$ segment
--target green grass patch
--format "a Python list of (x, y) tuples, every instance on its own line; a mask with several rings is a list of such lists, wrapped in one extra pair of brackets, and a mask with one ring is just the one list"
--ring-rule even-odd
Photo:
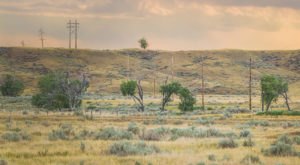
[(260, 112), (257, 113), (257, 115), (263, 115), (278, 116), (282, 115), (293, 116), (300, 116), (300, 111), (288, 111), (280, 110), (276, 110), (276, 111)]

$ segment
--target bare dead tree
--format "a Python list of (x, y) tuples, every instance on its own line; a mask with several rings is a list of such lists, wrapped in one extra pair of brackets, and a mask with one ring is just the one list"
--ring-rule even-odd
[(86, 91), (89, 85), (89, 81), (87, 79), (85, 74), (84, 73), (80, 79), (71, 79), (70, 74), (69, 72), (66, 72), (64, 80), (61, 81), (61, 85), (64, 91), (68, 97), (69, 106), (72, 111), (76, 109), (80, 104), (84, 94)]

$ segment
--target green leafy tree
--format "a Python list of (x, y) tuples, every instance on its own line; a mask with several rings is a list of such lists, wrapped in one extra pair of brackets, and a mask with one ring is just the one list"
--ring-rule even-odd
[(177, 82), (174, 82), (167, 84), (167, 80), (165, 83), (165, 84), (160, 87), (160, 93), (162, 94), (162, 98), (161, 111), (164, 111), (165, 110), (165, 106), (171, 101), (171, 97), (173, 94), (177, 94), (178, 92), (181, 88), (181, 84)]
[(148, 47), (148, 43), (146, 39), (145, 38), (141, 38), (138, 42), (139, 42), (141, 48), (146, 49)]
[[(138, 103), (139, 105), (137, 109), (137, 110), (142, 112), (144, 111), (143, 94), (143, 90), (141, 85), (141, 81), (139, 79), (138, 83), (137, 81), (130, 80), (128, 81), (122, 82), (121, 86), (120, 84), (120, 89), (123, 96), (129, 96), (136, 102), (134, 103)], [(136, 90), (138, 90), (138, 95), (136, 95)]]
[(59, 109), (60, 110), (63, 108), (69, 108), (68, 100), (68, 96), (65, 94), (63, 89), (60, 84), (60, 82), (63, 78), (63, 74), (60, 72), (52, 72), (40, 78), (39, 82), (38, 83), (38, 87), (40, 91), (41, 92), (37, 94), (32, 97), (32, 105), (49, 110)]
[(4, 76), (3, 81), (0, 88), (1, 88), (1, 92), (3, 96), (10, 96), (14, 97), (18, 96), (23, 93), (24, 89), (24, 85), (22, 81), (18, 79), (14, 76), (8, 74)]
[(195, 99), (190, 91), (186, 88), (182, 87), (178, 92), (178, 93), (180, 97), (181, 102), (179, 104), (179, 106), (178, 106), (181, 111), (192, 111), (193, 109), (194, 104), (196, 103), (196, 99)]
[(266, 111), (268, 111), (272, 102), (276, 102), (279, 96), (281, 96), (285, 99), (285, 103), (289, 111), (291, 110), (289, 104), (288, 99), (289, 101), (288, 92), (288, 82), (286, 81), (282, 78), (277, 76), (271, 75), (265, 75), (261, 78), (261, 82), (262, 100), (262, 107), (264, 110), (264, 103), (266, 103)]
[(285, 103), (289, 111), (291, 110), (289, 104), (288, 99), (289, 101), (288, 92), (288, 82), (281, 78), (278, 78), (279, 84), (278, 89), (278, 93), (285, 99)]

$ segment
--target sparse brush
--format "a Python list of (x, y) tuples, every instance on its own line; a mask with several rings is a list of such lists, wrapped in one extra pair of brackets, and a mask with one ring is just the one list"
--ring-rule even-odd
[(218, 146), (218, 147), (223, 148), (234, 148), (238, 147), (238, 144), (231, 138), (225, 138), (227, 139), (223, 139), (219, 141)]
[(145, 143), (141, 142), (136, 143), (132, 143), (125, 141), (120, 141), (122, 142), (117, 142), (111, 145), (109, 149), (109, 153), (115, 155), (121, 156), (134, 155), (148, 155), (153, 153), (157, 153), (160, 152), (159, 148), (153, 145), (146, 145)]
[(251, 136), (251, 132), (248, 130), (242, 130), (240, 133), (240, 137), (247, 137)]
[(95, 134), (95, 139), (97, 140), (101, 139), (102, 140), (125, 140), (123, 139), (129, 140), (133, 138), (133, 134), (132, 133), (127, 131), (128, 130), (122, 130), (116, 129), (112, 127), (108, 127), (110, 128), (105, 128), (99, 132)]
[(251, 164), (255, 165), (259, 165), (263, 164), (258, 156), (254, 155), (246, 155), (241, 161), (240, 163), (244, 165), (253, 165)]
[(139, 128), (136, 123), (131, 122), (131, 123), (128, 124), (128, 126), (127, 131), (132, 132), (134, 134), (139, 134), (140, 129)]
[(216, 158), (214, 154), (210, 154), (209, 156), (208, 154), (208, 160), (212, 161), (216, 161)]
[(80, 150), (83, 152), (85, 152), (85, 147), (86, 149), (85, 142), (84, 144), (81, 140), (80, 146)]
[(13, 142), (17, 142), (21, 140), (31, 140), (30, 134), (29, 136), (26, 132), (6, 132), (8, 133), (4, 133), (2, 136), (2, 139), (8, 141)]
[(251, 137), (248, 138), (248, 139), (243, 142), (243, 146), (247, 147), (251, 147), (255, 145), (254, 140), (253, 142)]

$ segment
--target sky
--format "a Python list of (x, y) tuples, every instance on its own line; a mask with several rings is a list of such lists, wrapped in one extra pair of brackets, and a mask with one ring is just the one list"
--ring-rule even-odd
[(268, 50), (275, 50), (300, 49), (300, 0), (0, 0), (0, 46), (21, 46), (21, 41), (24, 41), (26, 47), (41, 47), (41, 43), (38, 32), (41, 27), (45, 33), (45, 47), (68, 47), (68, 31), (66, 23), (70, 20), (74, 21), (76, 19), (80, 23), (78, 34), (78, 47), (90, 49), (113, 49), (138, 48), (138, 40), (144, 36), (149, 42), (149, 49), (160, 50), (182, 50), (227, 49)]

